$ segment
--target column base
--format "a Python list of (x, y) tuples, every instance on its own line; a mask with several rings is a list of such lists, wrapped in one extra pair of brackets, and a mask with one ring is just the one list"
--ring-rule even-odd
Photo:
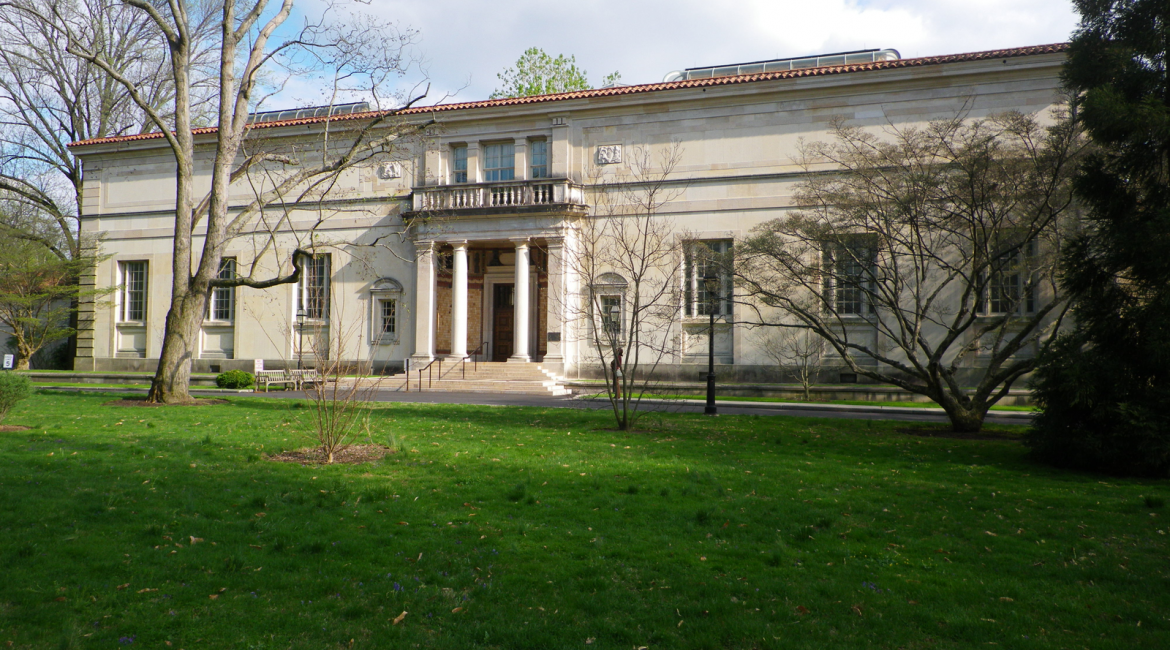
[(528, 363), (532, 361), (529, 355), (513, 355), (507, 359), (507, 363)]

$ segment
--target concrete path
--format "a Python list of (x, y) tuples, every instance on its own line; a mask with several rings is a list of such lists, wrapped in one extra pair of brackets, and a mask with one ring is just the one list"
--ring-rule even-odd
[[(749, 402), (745, 401), (718, 401), (717, 405), (719, 414), (885, 420), (931, 423), (947, 422), (946, 414), (939, 408), (890, 407), (884, 406)], [(382, 402), (441, 404), (456, 404), (555, 408), (609, 409), (609, 401), (603, 400), (519, 394), (501, 394), (477, 393), (376, 391), (375, 400)], [(702, 414), (705, 404), (700, 401), (648, 400), (643, 400), (642, 409), (665, 412)], [(276, 399), (305, 399), (302, 391), (247, 392), (207, 389), (192, 389), (192, 394), (203, 396), (233, 396), (266, 397)], [(992, 411), (987, 416), (985, 423), (1027, 425), (1032, 417), (1032, 412)], [(144, 390), (56, 387), (42, 389), (76, 393), (80, 391), (143, 394)]]

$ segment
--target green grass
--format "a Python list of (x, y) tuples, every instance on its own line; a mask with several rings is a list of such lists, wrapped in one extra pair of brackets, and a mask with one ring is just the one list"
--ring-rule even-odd
[[(930, 402), (882, 401), (848, 400), (815, 400), (808, 402), (801, 400), (770, 397), (716, 395), (716, 401), (736, 401), (766, 403), (825, 404), (920, 408), (941, 409), (938, 404)], [(687, 394), (671, 394), (645, 393), (643, 398), (700, 401), (705, 400), (705, 395)], [(1036, 410), (1035, 406), (995, 405), (989, 408), (994, 411), (1032, 412)], [(604, 393), (586, 396), (587, 399), (606, 399)]]
[(1055, 471), (1030, 464), (1018, 440), (970, 441), (907, 436), (897, 423), (747, 416), (647, 415), (642, 433), (616, 433), (604, 411), (397, 404), (377, 407), (374, 439), (399, 438), (404, 452), (359, 466), (309, 467), (266, 461), (263, 454), (301, 447), (309, 410), (302, 402), (233, 396), (229, 405), (155, 409), (106, 406), (108, 394), (41, 394), (20, 404), (4, 422), (32, 426), (32, 431), (0, 434), (0, 648), (170, 647), (177, 648), (571, 648), (692, 648), (1157, 648), (1170, 646), (1166, 481), (1120, 480)]
[(123, 384), (101, 383), (68, 382), (33, 381), (35, 387), (65, 387), (88, 388), (114, 388), (132, 390), (148, 389), (151, 385), (147, 384)]

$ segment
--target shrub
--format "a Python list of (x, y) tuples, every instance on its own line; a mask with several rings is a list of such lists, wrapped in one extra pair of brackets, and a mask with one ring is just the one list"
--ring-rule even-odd
[(9, 371), (0, 373), (0, 422), (2, 422), (7, 413), (20, 401), (30, 396), (32, 392), (32, 384), (27, 376)]
[(254, 378), (252, 374), (241, 370), (230, 370), (220, 374), (216, 378), (216, 384), (219, 388), (232, 389), (244, 389), (252, 387), (254, 382)]
[[(1150, 355), (1154, 361), (1140, 363), (1133, 360), (1145, 354), (1147, 350), (1103, 349), (1100, 344), (1088, 345), (1082, 337), (1066, 334), (1041, 356), (1032, 381), (1033, 396), (1040, 409), (1025, 440), (1036, 459), (1058, 467), (1133, 476), (1170, 477), (1170, 382), (1158, 376), (1159, 359), (1170, 358), (1170, 346), (1162, 344), (1162, 353)], [(1123, 342), (1115, 342), (1111, 348), (1123, 348)], [(1124, 363), (1119, 360), (1123, 356), (1130, 359)]]

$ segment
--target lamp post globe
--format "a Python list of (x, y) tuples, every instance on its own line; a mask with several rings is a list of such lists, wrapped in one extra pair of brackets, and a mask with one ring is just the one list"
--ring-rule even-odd
[(717, 409), (715, 403), (714, 340), (715, 313), (718, 305), (717, 294), (719, 286), (719, 277), (712, 272), (708, 271), (703, 278), (704, 286), (706, 290), (707, 303), (706, 307), (709, 315), (708, 348), (708, 368), (706, 392), (706, 402), (704, 413), (708, 415), (717, 415)]

